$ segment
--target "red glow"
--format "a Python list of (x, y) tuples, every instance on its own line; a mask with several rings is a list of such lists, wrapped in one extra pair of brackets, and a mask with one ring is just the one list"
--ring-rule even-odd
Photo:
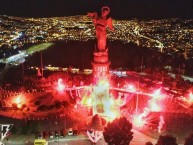
[(130, 92), (136, 92), (136, 88), (132, 85), (128, 85), (127, 88)]
[(110, 105), (114, 105), (115, 104), (115, 100), (112, 98), (110, 98)]
[[(152, 95), (152, 99), (148, 101), (148, 107), (144, 108), (143, 114), (142, 112), (140, 115), (134, 116), (133, 121), (134, 126), (139, 127), (143, 127), (147, 122), (146, 123), (146, 118), (151, 111), (154, 112), (156, 112), (161, 111), (161, 107), (158, 103), (159, 100), (162, 99), (162, 96), (160, 92), (160, 89), (156, 90)], [(160, 129), (162, 126), (161, 126), (162, 124), (160, 125)], [(160, 122), (162, 123), (164, 121)]]
[(17, 95), (17, 99), (16, 97), (14, 101), (13, 99), (13, 103), (16, 103), (17, 107), (20, 108), (22, 107), (20, 106), (22, 106), (24, 101), (21, 95), (19, 95), (18, 97)]
[(107, 117), (110, 117), (110, 121), (112, 121), (118, 117), (118, 114), (117, 113), (119, 112), (111, 111), (107, 114), (110, 115)]
[(161, 111), (161, 107), (158, 103), (159, 100), (164, 98), (161, 96), (163, 96), (160, 91), (162, 90), (159, 89), (155, 91), (152, 95), (152, 99), (150, 100), (149, 101), (149, 105), (148, 103), (150, 111), (155, 112)]
[(160, 119), (159, 122), (158, 131), (160, 134), (162, 127), (163, 129), (163, 126), (165, 123), (163, 116), (160, 116), (159, 119)]
[(190, 92), (189, 97), (189, 102), (192, 103), (193, 103), (193, 96), (192, 92)]
[(102, 78), (101, 80), (100, 78), (97, 84), (97, 86), (109, 87), (110, 86), (109, 81), (107, 78)]
[(60, 78), (59, 77), (58, 82), (57, 90), (61, 92), (62, 91), (63, 91), (65, 87), (63, 83), (62, 84), (63, 80)]
[(144, 119), (142, 114), (141, 114), (137, 116), (134, 116), (133, 120), (133, 124), (135, 127), (139, 127), (139, 128), (143, 127), (146, 123), (146, 120)]
[(92, 106), (92, 98), (88, 98), (86, 103), (88, 103), (86, 105), (88, 106)]
[(159, 105), (157, 104), (155, 100), (150, 100), (149, 103), (149, 107), (150, 111), (155, 112), (161, 111), (161, 109)]
[(154, 100), (162, 99), (161, 98), (162, 96), (160, 91), (162, 90), (159, 89), (157, 90), (156, 90), (152, 96)]

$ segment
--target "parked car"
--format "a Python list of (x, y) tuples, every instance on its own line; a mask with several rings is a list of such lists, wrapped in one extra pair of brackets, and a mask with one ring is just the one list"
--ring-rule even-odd
[(71, 136), (73, 135), (73, 131), (71, 127), (68, 131), (68, 135)]
[(47, 141), (44, 139), (37, 139), (35, 140), (34, 141), (34, 145), (48, 145), (48, 141)]

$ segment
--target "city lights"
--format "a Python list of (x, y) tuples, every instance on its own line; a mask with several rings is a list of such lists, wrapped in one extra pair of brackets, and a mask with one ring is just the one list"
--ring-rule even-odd
[[(168, 134), (175, 135), (177, 139), (172, 140), (178, 144), (186, 144), (182, 140), (188, 133), (192, 132), (193, 124), (193, 67), (192, 63), (193, 57), (193, 18), (169, 17), (170, 10), (178, 17), (178, 12), (174, 11), (169, 2), (163, 6), (162, 2), (155, 2), (156, 5), (144, 2), (144, 6), (139, 6), (137, 1), (131, 4), (132, 8), (127, 10), (119, 1), (119, 5), (113, 6), (114, 1), (109, 2), (87, 4), (79, 2), (69, 2), (65, 5), (54, 4), (53, 9), (58, 7), (58, 11), (51, 11), (50, 15), (43, 11), (42, 15), (47, 14), (47, 17), (36, 16), (32, 18), (16, 16), (21, 11), (28, 10), (28, 5), (33, 9), (38, 6), (23, 3), (13, 3), (26, 9), (21, 9), (7, 4), (4, 8), (8, 13), (9, 8), (15, 11), (14, 16), (0, 15), (0, 110), (1, 122), (8, 121), (13, 122), (14, 126), (9, 138), (0, 141), (4, 144), (31, 144), (33, 139), (35, 144), (42, 143), (46, 145), (61, 144), (108, 144), (112, 145), (145, 144), (164, 144), (159, 140), (165, 140), (163, 135)], [(47, 8), (51, 8), (50, 2), (46, 3), (39, 2), (38, 7), (34, 13), (29, 11), (30, 14), (37, 14), (43, 4)], [(86, 9), (78, 11), (77, 7), (86, 8), (91, 11), (86, 14)], [(3, 128), (0, 123), (2, 135), (9, 128)], [(136, 17), (141, 11), (145, 17)], [(161, 17), (163, 13), (168, 13), (167, 18)], [(125, 6), (130, 6), (130, 3), (125, 3)], [(181, 7), (180, 13), (185, 13)], [(111, 18), (111, 12), (116, 15)], [(65, 13), (59, 14), (63, 9)], [(164, 12), (158, 11), (164, 8)], [(154, 14), (156, 18), (151, 18)], [(79, 15), (70, 15), (75, 13)]]

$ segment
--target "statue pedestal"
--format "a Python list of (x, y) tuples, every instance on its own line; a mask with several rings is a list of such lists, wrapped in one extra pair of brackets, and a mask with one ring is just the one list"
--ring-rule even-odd
[(93, 96), (92, 94), (93, 100), (93, 115), (97, 114), (101, 116), (106, 117), (107, 116), (110, 109), (109, 101), (110, 103), (109, 94), (109, 67), (111, 63), (110, 62), (108, 59), (108, 55), (107, 51), (103, 52), (96, 52), (95, 50), (94, 55), (94, 57), (92, 63), (91, 61), (93, 72), (93, 77), (94, 85), (95, 85), (93, 89)]
[(109, 60), (108, 62), (108, 53), (106, 52), (94, 52), (94, 58), (92, 62), (91, 62), (93, 69), (92, 67), (93, 72), (93, 76), (96, 83), (98, 82), (96, 81), (103, 77), (104, 79), (104, 77), (107, 78), (109, 73), (109, 67), (111, 63), (110, 62)]
[(91, 62), (91, 63), (93, 67), (93, 77), (96, 79), (100, 79), (102, 77), (108, 77), (109, 71), (109, 67), (111, 63), (109, 62), (105, 63), (101, 63)]

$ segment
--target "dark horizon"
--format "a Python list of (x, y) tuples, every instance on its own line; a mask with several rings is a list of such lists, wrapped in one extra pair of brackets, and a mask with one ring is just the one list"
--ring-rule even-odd
[(89, 12), (99, 11), (102, 6), (106, 5), (110, 7), (112, 17), (116, 19), (142, 18), (152, 18), (156, 19), (165, 18), (193, 18), (193, 0), (184, 0), (186, 1), (180, 0), (121, 0), (117, 1), (109, 0), (0, 0), (0, 15), (4, 15), (24, 17), (60, 17), (64, 16), (85, 15)]

